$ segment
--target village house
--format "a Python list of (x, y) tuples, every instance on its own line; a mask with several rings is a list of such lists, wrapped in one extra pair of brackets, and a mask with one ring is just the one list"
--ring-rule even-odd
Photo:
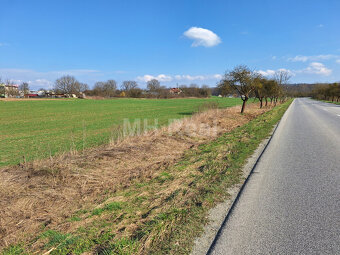
[(169, 92), (171, 93), (169, 94), (178, 94), (182, 93), (182, 90), (178, 88), (170, 88)]
[(0, 84), (0, 97), (6, 98), (9, 97), (17, 97), (19, 96), (19, 92), (18, 85), (10, 84), (12, 85)]

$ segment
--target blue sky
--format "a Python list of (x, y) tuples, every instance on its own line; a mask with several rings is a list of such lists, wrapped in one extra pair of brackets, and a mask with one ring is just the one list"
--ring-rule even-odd
[(332, 0), (316, 0), (226, 1), (151, 0), (135, 1), (124, 0), (100, 1), (53, 0), (48, 1), (0, 0), (0, 76), (4, 79), (10, 79), (17, 83), (28, 81), (33, 89), (53, 86), (55, 79), (65, 74), (73, 75), (79, 80), (92, 86), (96, 81), (115, 79), (119, 83), (125, 80), (137, 80), (142, 88), (148, 79), (156, 77), (165, 85), (188, 84), (193, 83), (214, 86), (224, 72), (240, 64), (245, 64), (269, 77), (277, 69), (288, 69), (292, 75), (291, 82), (331, 82), (340, 81), (340, 1)]

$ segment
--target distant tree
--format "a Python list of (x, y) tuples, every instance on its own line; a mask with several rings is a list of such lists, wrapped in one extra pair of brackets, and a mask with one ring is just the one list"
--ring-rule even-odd
[(153, 79), (147, 82), (147, 89), (151, 92), (159, 92), (159, 91), (161, 88), (160, 82), (156, 79)]
[(76, 85), (78, 82), (75, 77), (68, 75), (64, 76), (63, 76), (55, 81), (55, 91), (58, 93), (64, 93), (71, 94), (75, 92)]
[(129, 91), (133, 89), (138, 88), (138, 85), (136, 81), (132, 81), (131, 80), (127, 81), (123, 81), (121, 88), (124, 91)]
[(202, 85), (200, 89), (199, 90), (200, 95), (203, 97), (210, 97), (212, 93), (212, 89), (207, 85)]
[(287, 93), (287, 89), (286, 87), (291, 77), (291, 75), (289, 71), (282, 69), (277, 71), (276, 71), (274, 75), (274, 79), (277, 83), (278, 86), (276, 88), (277, 92), (274, 98), (275, 103), (275, 105), (279, 97), (281, 97), (282, 102)]
[(142, 91), (139, 87), (138, 89), (138, 85), (136, 81), (131, 81), (131, 80), (129, 81), (125, 81), (122, 83), (121, 90), (125, 92), (126, 96), (131, 97), (140, 97), (142, 95)]
[(63, 76), (55, 81), (55, 86), (54, 88), (57, 93), (74, 94), (79, 95), (81, 91), (82, 92), (88, 89), (88, 85), (85, 83), (81, 83), (78, 81), (77, 81), (75, 77), (68, 75), (65, 76)]
[(104, 84), (104, 82), (99, 81), (101, 82), (97, 82), (94, 84), (93, 91), (94, 91), (94, 95), (99, 96), (103, 96)]
[(83, 92), (89, 89), (89, 88), (88, 84), (84, 83), (79, 83), (77, 89), (78, 87), (79, 92)]
[(142, 90), (139, 88), (135, 88), (133, 89), (132, 89), (128, 91), (128, 95), (129, 97), (138, 98), (142, 96)]
[(197, 84), (193, 83), (188, 86), (184, 84), (185, 85), (180, 85), (179, 87), (181, 91), (181, 92), (179, 95), (183, 97), (207, 97), (211, 96), (213, 90), (206, 85), (202, 85), (200, 88)]
[(332, 102), (336, 101), (339, 102), (340, 98), (340, 83), (334, 83), (330, 84), (320, 84), (316, 85), (313, 91), (313, 98), (319, 99), (332, 101)]
[(29, 84), (27, 82), (23, 82), (19, 87), (19, 90), (23, 92), (24, 94), (28, 94), (30, 91)]
[(117, 88), (117, 84), (115, 80), (109, 80), (105, 82), (104, 87), (104, 92), (105, 96), (109, 97), (113, 97), (115, 95)]
[(280, 87), (281, 86), (287, 84), (289, 80), (291, 77), (290, 73), (286, 70), (279, 70), (277, 71), (276, 71), (274, 75), (274, 79)]
[(105, 82), (99, 82), (95, 83), (94, 89), (94, 94), (100, 96), (109, 97), (113, 97), (116, 93), (117, 88), (116, 81), (114, 80), (109, 80)]

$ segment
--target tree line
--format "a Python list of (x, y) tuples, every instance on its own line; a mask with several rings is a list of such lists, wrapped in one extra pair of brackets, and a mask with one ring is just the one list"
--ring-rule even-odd
[[(73, 76), (67, 75), (63, 76), (56, 80), (53, 89), (56, 94), (71, 94), (80, 95), (84, 93), (88, 96), (96, 96), (108, 98), (115, 97), (132, 97), (137, 98), (141, 97), (152, 98), (192, 97), (208, 97), (212, 95), (233, 96), (240, 97), (243, 101), (241, 112), (243, 113), (245, 109), (247, 101), (252, 97), (258, 99), (260, 103), (260, 108), (267, 106), (269, 101), (272, 104), (276, 105), (278, 101), (285, 101), (289, 93), (289, 87), (287, 84), (290, 78), (289, 72), (283, 70), (276, 72), (273, 77), (267, 78), (246, 66), (243, 65), (235, 67), (232, 71), (227, 71), (217, 86), (217, 88), (209, 88), (206, 84), (200, 87), (195, 84), (177, 86), (176, 92), (171, 91), (170, 89), (160, 84), (159, 80), (153, 79), (148, 81), (146, 89), (141, 89), (136, 81), (131, 80), (123, 81), (119, 88), (115, 80), (100, 81), (95, 83), (92, 89), (85, 83), (80, 82)], [(29, 93), (29, 88), (27, 83), (20, 84), (20, 90)], [(330, 91), (329, 89), (324, 91)]]
[(334, 102), (339, 102), (340, 100), (340, 83), (333, 83), (329, 84), (316, 84), (313, 89), (312, 92), (312, 97), (316, 99), (322, 100), (326, 100)]
[[(171, 93), (170, 89), (165, 86), (161, 85), (157, 79), (153, 79), (147, 82), (147, 86), (146, 89), (141, 89), (136, 81), (132, 80), (123, 81), (119, 87), (117, 82), (112, 79), (105, 81), (100, 81), (95, 83), (92, 89), (85, 83), (79, 82), (74, 76), (66, 75), (56, 80), (52, 89), (56, 94), (65, 94), (70, 95), (74, 94), (79, 96), (83, 93), (89, 96), (94, 96), (107, 98), (116, 97), (129, 97), (138, 98), (142, 97), (149, 98), (162, 98), (185, 97), (210, 97), (214, 88), (210, 88), (206, 85), (198, 86), (197, 84), (183, 85), (176, 86), (180, 93)], [(13, 97), (18, 96), (21, 94), (29, 94), (30, 90), (29, 83), (25, 82), (22, 82), (17, 89), (10, 87), (15, 84), (10, 80), (2, 81), (0, 76), (0, 96), (6, 94)], [(40, 87), (39, 91), (48, 91), (45, 89)]]
[(304, 84), (290, 84), (287, 88), (287, 95), (290, 97), (310, 97), (315, 99), (340, 102), (338, 101), (340, 101), (339, 95), (340, 97), (339, 90), (340, 82), (337, 82), (333, 83), (318, 83), (308, 84), (302, 83)]
[(80, 93), (84, 93), (88, 96), (95, 96), (108, 98), (113, 97), (129, 97), (138, 98), (142, 97), (153, 98), (187, 97), (207, 97), (211, 95), (211, 89), (206, 84), (200, 87), (196, 84), (192, 84), (188, 86), (184, 85), (178, 86), (180, 93), (176, 94), (170, 92), (169, 88), (162, 85), (160, 83), (157, 79), (153, 79), (147, 82), (147, 89), (141, 89), (136, 81), (131, 80), (123, 81), (119, 88), (116, 81), (111, 79), (106, 81), (99, 81), (94, 84), (93, 89), (89, 89), (89, 86), (76, 80), (73, 76), (66, 75), (56, 80), (54, 90), (56, 93), (73, 94), (79, 95)]
[(278, 100), (282, 102), (286, 100), (287, 96), (286, 90), (287, 84), (290, 78), (291, 77), (287, 71), (282, 70), (276, 72), (272, 78), (267, 78), (263, 76), (257, 72), (244, 65), (236, 66), (232, 71), (227, 71), (222, 79), (218, 85), (218, 88), (221, 94), (225, 96), (228, 95), (235, 95), (235, 94), (241, 98), (243, 102), (241, 110), (241, 113), (243, 113), (245, 109), (247, 101), (252, 97), (257, 98), (260, 102), (260, 108), (262, 108), (265, 101), (265, 106), (267, 106), (270, 99), (271, 104), (277, 105)]

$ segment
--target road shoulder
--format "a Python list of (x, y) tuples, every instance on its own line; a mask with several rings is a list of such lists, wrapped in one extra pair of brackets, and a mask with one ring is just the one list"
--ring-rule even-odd
[(194, 246), (192, 250), (191, 255), (203, 255), (208, 254), (214, 246), (218, 238), (223, 227), (227, 221), (242, 192), (258, 162), (265, 151), (271, 140), (280, 122), (284, 119), (292, 104), (290, 105), (284, 114), (281, 119), (273, 128), (270, 132), (267, 138), (265, 138), (254, 152), (248, 159), (242, 170), (242, 181), (227, 190), (230, 195), (230, 197), (209, 210), (208, 215), (208, 224), (204, 226), (204, 230), (202, 235), (195, 239)]

